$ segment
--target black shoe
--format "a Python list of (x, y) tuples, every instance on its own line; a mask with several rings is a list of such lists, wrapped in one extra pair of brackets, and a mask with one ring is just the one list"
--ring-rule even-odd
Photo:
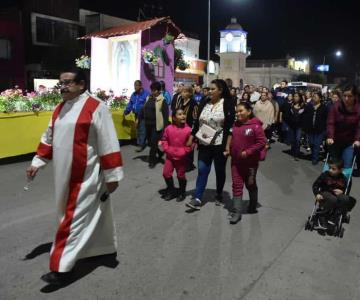
[(256, 214), (258, 212), (256, 208), (257, 208), (258, 200), (258, 191), (256, 190), (252, 190), (250, 191), (249, 192), (249, 198), (248, 214)]
[(167, 193), (169, 192), (168, 188), (164, 188), (166, 189), (162, 189), (158, 191), (161, 196), (161, 198), (164, 198)]
[(149, 167), (150, 169), (154, 169), (156, 166), (156, 164), (154, 163), (149, 163)]
[(215, 204), (216, 206), (220, 206), (223, 205), (223, 198), (222, 194), (217, 194), (215, 197)]
[(177, 197), (177, 194), (175, 189), (173, 188), (174, 189), (169, 189), (169, 190), (165, 196), (162, 198), (166, 201), (169, 201)]
[(167, 201), (169, 201), (177, 197), (176, 191), (174, 186), (174, 182), (172, 177), (169, 178), (164, 178), (165, 181), (167, 186), (167, 192), (164, 196), (164, 200)]
[(47, 283), (53, 285), (63, 285), (69, 282), (71, 279), (72, 272), (66, 272), (62, 273), (58, 272), (50, 272), (46, 274), (42, 276), (41, 275), (41, 279)]
[(185, 179), (179, 179), (179, 194), (176, 200), (177, 202), (181, 202), (185, 200), (186, 196), (186, 190), (187, 180)]
[(187, 203), (186, 202), (186, 206), (195, 210), (200, 210), (201, 205), (201, 201), (199, 199), (193, 198)]
[(257, 209), (249, 208), (247, 212), (249, 214), (257, 214), (258, 213)]
[(144, 146), (140, 146), (134, 151), (138, 153), (139, 153), (145, 150), (146, 146), (145, 145)]

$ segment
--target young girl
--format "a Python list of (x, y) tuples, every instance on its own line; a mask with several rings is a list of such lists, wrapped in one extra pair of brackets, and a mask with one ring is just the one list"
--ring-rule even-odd
[(165, 129), (163, 137), (159, 144), (163, 149), (166, 154), (166, 159), (163, 171), (163, 176), (167, 186), (164, 197), (165, 201), (169, 201), (176, 197), (176, 192), (174, 187), (173, 174), (174, 169), (176, 169), (180, 190), (177, 200), (179, 202), (185, 200), (186, 185), (187, 181), (186, 180), (185, 174), (187, 163), (187, 156), (192, 151), (191, 144), (191, 128), (186, 123), (186, 115), (182, 109), (175, 109), (172, 114), (172, 125), (170, 125)]
[(293, 97), (293, 103), (285, 103), (283, 109), (283, 121), (287, 124), (289, 128), (288, 135), (289, 140), (291, 144), (291, 153), (293, 156), (295, 161), (297, 161), (300, 154), (300, 146), (302, 121), (303, 117), (304, 107), (304, 102), (301, 95), (296, 92)]
[(248, 213), (257, 213), (256, 209), (258, 196), (258, 190), (256, 182), (256, 175), (260, 159), (267, 142), (262, 126), (262, 122), (253, 115), (252, 108), (249, 103), (241, 103), (237, 106), (236, 113), (236, 121), (232, 129), (232, 134), (228, 138), (225, 152), (224, 155), (231, 155), (231, 166), (233, 185), (233, 212), (231, 215), (230, 224), (235, 224), (241, 220), (243, 187), (245, 185), (249, 192), (250, 200)]
[(311, 151), (312, 164), (315, 165), (318, 163), (320, 150), (324, 139), (326, 130), (327, 114), (328, 113), (327, 108), (322, 102), (322, 96), (320, 92), (314, 92), (313, 95), (312, 102), (308, 103), (305, 107), (303, 117), (303, 129), (307, 135)]

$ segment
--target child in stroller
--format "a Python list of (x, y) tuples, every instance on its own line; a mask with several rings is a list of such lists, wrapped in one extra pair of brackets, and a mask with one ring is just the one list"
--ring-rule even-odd
[(349, 223), (350, 219), (350, 215), (347, 214), (355, 205), (356, 201), (353, 197), (349, 196), (351, 179), (352, 167), (350, 170), (346, 169), (343, 169), (343, 162), (340, 160), (328, 160), (324, 167), (323, 173), (317, 178), (312, 187), (316, 200), (314, 210), (307, 223), (305, 229), (314, 229), (341, 237), (343, 236), (344, 230), (342, 226), (343, 223)]

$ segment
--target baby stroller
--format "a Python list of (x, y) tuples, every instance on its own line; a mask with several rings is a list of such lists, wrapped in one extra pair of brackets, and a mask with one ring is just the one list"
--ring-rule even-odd
[[(345, 230), (343, 226), (344, 223), (349, 224), (350, 222), (350, 213), (342, 211), (338, 208), (335, 209), (330, 213), (324, 216), (324, 215), (321, 211), (317, 201), (315, 201), (315, 204), (311, 214), (308, 219), (305, 225), (305, 230), (313, 231), (318, 223), (320, 217), (325, 217), (326, 221), (329, 225), (325, 231), (319, 229), (318, 232), (324, 235), (326, 234), (342, 238)], [(344, 168), (343, 173), (347, 180), (345, 195), (349, 195), (351, 189), (352, 181), (352, 175), (356, 159), (355, 154), (354, 156), (351, 168)], [(326, 160), (322, 172), (325, 172), (329, 170), (328, 159), (329, 161), (329, 154), (327, 154)]]

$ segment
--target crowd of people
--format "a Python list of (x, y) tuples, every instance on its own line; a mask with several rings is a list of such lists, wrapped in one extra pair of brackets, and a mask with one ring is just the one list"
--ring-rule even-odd
[[(150, 97), (144, 97), (142, 113), (138, 114), (137, 125), (144, 123), (146, 128), (154, 128), (147, 131), (147, 137), (150, 148), (149, 167), (153, 169), (165, 152), (166, 158), (163, 174), (167, 187), (162, 193), (164, 200), (170, 200), (177, 197), (177, 201), (183, 201), (185, 197), (186, 181), (185, 172), (195, 169), (194, 160), (194, 149), (196, 144), (198, 151), (198, 173), (194, 195), (186, 205), (195, 210), (200, 209), (212, 164), (214, 164), (216, 179), (216, 190), (215, 203), (221, 206), (223, 189), (226, 180), (225, 171), (228, 157), (230, 155), (233, 184), (233, 207), (229, 222), (235, 225), (241, 218), (241, 201), (244, 184), (249, 191), (250, 201), (248, 213), (256, 213), (257, 197), (256, 173), (260, 160), (264, 159), (267, 151), (276, 140), (290, 146), (289, 152), (296, 162), (301, 158), (301, 145), (308, 153), (314, 166), (329, 153), (334, 162), (342, 160), (345, 168), (351, 168), (354, 155), (359, 155), (353, 150), (360, 147), (360, 101), (358, 88), (348, 85), (341, 90), (335, 90), (324, 95), (320, 91), (298, 90), (290, 88), (286, 80), (282, 81), (276, 88), (271, 89), (263, 86), (245, 85), (243, 89), (235, 88), (226, 81), (217, 78), (206, 88), (197, 84), (186, 86), (180, 83), (175, 88), (170, 107), (166, 107), (165, 95), (166, 91), (156, 81), (150, 86), (151, 92)], [(135, 83), (135, 91), (126, 111), (130, 111), (132, 106), (135, 115), (137, 111), (137, 94), (143, 94), (144, 90), (138, 91)], [(181, 193), (177, 195), (172, 176), (173, 169), (176, 169)], [(167, 126), (167, 111), (172, 111), (172, 125)], [(359, 175), (359, 163), (354, 173), (354, 177)], [(140, 144), (139, 152), (144, 149), (144, 144)]]
[[(148, 162), (151, 169), (166, 155), (163, 171), (166, 188), (160, 192), (166, 201), (176, 198), (180, 202), (186, 199), (186, 172), (194, 169), (194, 150), (198, 150), (197, 173), (194, 196), (185, 205), (195, 211), (201, 208), (212, 164), (215, 168), (216, 182), (215, 205), (222, 205), (227, 161), (231, 158), (232, 192), (232, 205), (229, 215), (230, 225), (239, 222), (245, 209), (251, 214), (257, 213), (258, 195), (256, 176), (260, 162), (264, 160), (275, 138), (291, 146), (291, 153), (296, 161), (299, 157), (301, 141), (308, 142), (314, 165), (318, 162), (321, 147), (331, 155), (330, 171), (316, 181), (313, 190), (316, 198), (326, 210), (342, 201), (349, 210), (355, 205), (344, 195), (344, 181), (340, 175), (342, 166), (351, 168), (355, 149), (360, 147), (360, 100), (358, 90), (353, 86), (345, 87), (341, 93), (337, 91), (324, 98), (321, 93), (312, 92), (291, 91), (284, 80), (277, 89), (247, 85), (241, 90), (231, 87), (225, 80), (217, 79), (212, 81), (209, 87), (179, 85), (172, 97), (163, 82), (152, 82), (149, 92), (145, 91), (140, 80), (135, 82), (133, 93), (123, 115), (134, 113), (136, 117), (138, 152), (144, 151), (148, 144), (150, 148)], [(40, 169), (53, 159), (55, 178), (55, 195), (57, 206), (58, 228), (50, 254), (50, 272), (41, 278), (51, 284), (61, 284), (69, 280), (76, 261), (85, 257), (115, 253), (116, 241), (109, 194), (117, 189), (119, 181), (123, 178), (122, 159), (113, 121), (105, 104), (88, 93), (86, 76), (79, 70), (70, 70), (60, 74), (61, 93), (64, 101), (57, 106), (47, 128), (42, 137), (36, 154), (27, 170), (28, 179), (32, 180)], [(249, 206), (245, 208), (242, 200), (244, 185), (249, 192)], [(175, 169), (179, 183), (179, 192), (175, 187), (173, 175)]]

